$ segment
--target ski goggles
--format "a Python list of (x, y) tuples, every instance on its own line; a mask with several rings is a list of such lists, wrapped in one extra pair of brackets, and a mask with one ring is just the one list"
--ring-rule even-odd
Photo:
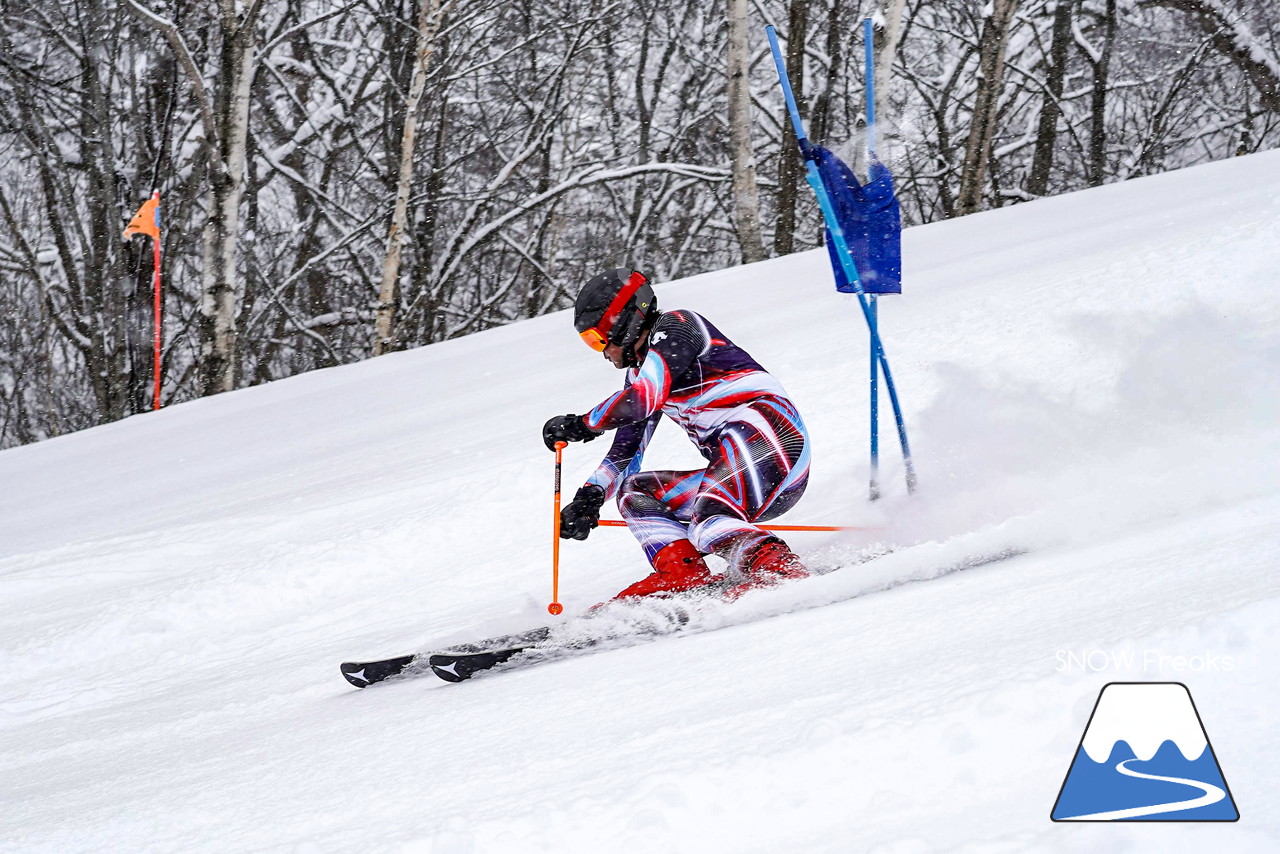
[(604, 351), (608, 345), (607, 338), (599, 332), (597, 328), (593, 327), (580, 333), (580, 337), (592, 349), (598, 352)]
[(635, 295), (637, 291), (647, 283), (647, 278), (638, 271), (634, 271), (606, 309), (600, 321), (595, 325), (579, 333), (583, 341), (596, 352), (603, 352), (609, 344), (609, 335), (625, 307)]

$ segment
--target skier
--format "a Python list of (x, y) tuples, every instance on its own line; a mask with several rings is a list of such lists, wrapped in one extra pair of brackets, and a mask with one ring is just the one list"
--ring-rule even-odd
[[(753, 524), (775, 518), (796, 504), (807, 484), (810, 456), (806, 427), (778, 381), (702, 316), (689, 310), (658, 311), (656, 296), (642, 272), (615, 268), (593, 277), (577, 295), (574, 325), (583, 340), (617, 368), (627, 370), (623, 388), (582, 416), (571, 414), (550, 418), (543, 427), (543, 440), (552, 451), (556, 443), (587, 441), (615, 429), (614, 442), (600, 465), (561, 513), (561, 538), (583, 540), (598, 523), (601, 506), (614, 495), (629, 530), (639, 539), (654, 572), (621, 591), (615, 599), (689, 591), (714, 581), (703, 556), (714, 553), (724, 558), (743, 578), (724, 592), (732, 600), (748, 590), (809, 574), (785, 542)], [(706, 469), (690, 471), (640, 471), (643, 453), (664, 412), (685, 430), (708, 461)]]

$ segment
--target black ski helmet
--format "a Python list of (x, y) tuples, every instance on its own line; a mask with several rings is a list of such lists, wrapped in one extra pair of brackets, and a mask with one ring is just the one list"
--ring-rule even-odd
[(656, 296), (643, 273), (625, 268), (616, 268), (604, 272), (592, 278), (581, 290), (576, 301), (574, 318), (575, 328), (586, 343), (597, 351), (603, 351), (608, 344), (621, 346), (626, 361), (633, 361), (632, 347), (658, 314)]

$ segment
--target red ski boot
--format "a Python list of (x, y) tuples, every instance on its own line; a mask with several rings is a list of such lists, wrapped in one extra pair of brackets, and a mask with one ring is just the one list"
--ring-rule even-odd
[(620, 592), (614, 599), (619, 599), (688, 591), (707, 584), (713, 579), (701, 555), (689, 540), (683, 539), (671, 543), (659, 551), (653, 558), (654, 572)]
[(745, 580), (725, 591), (724, 598), (732, 601), (751, 590), (773, 586), (785, 580), (805, 578), (810, 574), (799, 559), (781, 539), (774, 537), (769, 537), (746, 554), (743, 558)]

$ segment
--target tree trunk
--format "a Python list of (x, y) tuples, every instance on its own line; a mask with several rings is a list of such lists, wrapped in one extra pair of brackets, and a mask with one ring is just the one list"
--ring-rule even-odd
[(748, 39), (746, 15), (747, 0), (728, 0), (727, 92), (733, 195), (737, 231), (744, 264), (759, 261), (765, 257), (759, 220), (758, 193), (752, 149), (750, 104)]
[(827, 11), (825, 52), (827, 57), (826, 79), (817, 93), (810, 111), (811, 119), (808, 129), (809, 137), (818, 140), (828, 140), (834, 125), (833, 106), (839, 71), (844, 65), (845, 42), (840, 24), (841, 0), (831, 0)]
[(393, 332), (396, 307), (399, 299), (398, 288), (403, 235), (407, 224), (407, 207), (414, 171), (413, 159), (416, 133), (418, 107), (425, 84), (427, 69), (442, 15), (441, 0), (420, 0), (416, 39), (416, 58), (412, 80), (405, 108), (405, 117), (401, 143), (396, 197), (387, 239), (387, 245), (380, 286), (372, 355), (377, 356), (395, 347)]
[(1069, 43), (1072, 37), (1071, 26), (1073, 6), (1076, 0), (1058, 0), (1054, 14), (1050, 52), (1050, 63), (1047, 70), (1046, 89), (1039, 118), (1036, 143), (1026, 191), (1031, 195), (1042, 196), (1047, 192), (1054, 161), (1058, 121), (1061, 115), (1061, 100), (1064, 90)]
[(1092, 117), (1090, 136), (1088, 178), (1088, 186), (1100, 186), (1105, 176), (1106, 160), (1105, 142), (1106, 138), (1106, 108), (1109, 67), (1115, 41), (1116, 23), (1116, 0), (1107, 0), (1103, 20), (1103, 43), (1098, 60), (1094, 64), (1091, 105)]
[(986, 179), (986, 170), (995, 129), (998, 103), (1003, 81), (1003, 62), (1009, 31), (1019, 0), (990, 0), (990, 13), (985, 19), (979, 43), (979, 77), (956, 206), (957, 214), (964, 215), (978, 211), (981, 207)]
[[(774, 251), (777, 256), (790, 254), (794, 247), (795, 217), (800, 182), (803, 169), (797, 149), (797, 138), (792, 123), (788, 120), (782, 123), (783, 131), (781, 150), (779, 154), (777, 210), (775, 225)], [(803, 105), (804, 65), (804, 42), (807, 33), (809, 0), (792, 0), (790, 4), (786, 57), (788, 75), (798, 105)]]
[(210, 395), (235, 389), (237, 374), (236, 322), (238, 313), (237, 264), (240, 219), (239, 209), (243, 194), (251, 82), (253, 78), (256, 43), (254, 20), (240, 21), (231, 3), (221, 8), (221, 42), (218, 52), (217, 86), (214, 94), (213, 111), (216, 132), (210, 177), (211, 187), (209, 211), (203, 229), (200, 323), (201, 394)]
[(889, 116), (889, 101), (893, 84), (893, 67), (896, 60), (902, 28), (902, 18), (905, 6), (905, 0), (882, 0), (878, 4), (878, 11), (883, 23), (875, 28), (875, 58), (874, 63), (875, 113), (879, 125)]
[(180, 26), (133, 0), (124, 0), (126, 8), (165, 36), (192, 89), (203, 131), (202, 141), (208, 160), (209, 200), (202, 235), (201, 295), (197, 325), (199, 334), (199, 386), (202, 396), (235, 389), (237, 377), (237, 329), (239, 299), (237, 267), (240, 223), (239, 208), (243, 195), (247, 154), (250, 93), (255, 73), (257, 19), (263, 0), (251, 0), (241, 12), (235, 0), (218, 0), (216, 12), (217, 26), (203, 35), (217, 43), (212, 55), (216, 63), (212, 96)]

